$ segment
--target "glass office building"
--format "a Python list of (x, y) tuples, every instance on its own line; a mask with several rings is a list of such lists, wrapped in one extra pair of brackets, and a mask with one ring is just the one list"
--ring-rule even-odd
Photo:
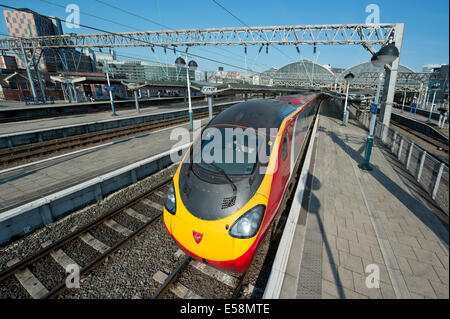
[[(138, 61), (104, 61), (102, 69), (104, 73), (108, 72), (112, 78), (121, 79), (135, 82), (156, 81), (177, 81), (186, 82), (186, 68), (182, 66), (155, 63)], [(195, 80), (195, 70), (189, 68), (189, 80)]]

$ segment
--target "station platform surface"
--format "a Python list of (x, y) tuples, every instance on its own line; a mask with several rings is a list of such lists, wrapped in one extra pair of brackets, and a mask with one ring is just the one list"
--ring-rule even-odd
[[(449, 298), (449, 239), (448, 216), (437, 217), (439, 213), (400, 165), (396, 165), (396, 161), (376, 140), (371, 157), (372, 171), (361, 170), (357, 165), (363, 161), (367, 131), (352, 119), (346, 126), (342, 126), (342, 104), (331, 99), (322, 104), (310, 169), (311, 185), (307, 189), (296, 227), (282, 286), (280, 298)], [(379, 269), (379, 288), (368, 288), (366, 281), (376, 277), (376, 269)]]
[[(91, 105), (109, 103), (109, 98), (107, 99), (99, 100), (91, 102), (87, 101), (75, 102), (70, 103), (63, 100), (56, 100), (53, 104), (49, 103), (43, 104), (30, 104), (26, 105), (24, 101), (8, 100), (0, 100), (0, 111), (7, 110), (22, 110), (44, 108), (56, 108), (68, 106), (87, 105), (85, 104)], [(158, 100), (162, 101), (166, 99), (171, 99), (175, 98), (170, 96), (168, 97), (157, 97), (143, 98), (145, 101)], [(125, 100), (121, 99), (115, 99), (115, 103), (119, 102), (119, 104), (125, 101), (128, 101), (134, 103), (134, 98), (129, 98)], [(182, 101), (184, 97), (176, 97)]]
[[(140, 113), (137, 113), (134, 108), (122, 109), (116, 110), (117, 116), (112, 116), (111, 111), (90, 113), (82, 114), (68, 115), (16, 122), (9, 122), (0, 124), (0, 135), (48, 129), (58, 127), (63, 127), (69, 125), (78, 125), (95, 122), (111, 120), (115, 120), (123, 118), (133, 117), (137, 117), (177, 110), (187, 109), (182, 100), (181, 102), (172, 104), (167, 104), (156, 106), (140, 106)], [(236, 103), (241, 100), (223, 99), (214, 100), (214, 105), (236, 101)], [(192, 108), (208, 106), (206, 101), (200, 102), (192, 102)]]
[[(172, 145), (181, 143), (177, 140), (171, 140), (170, 135), (173, 127), (189, 129), (189, 123), (187, 123), (127, 138), (54, 157), (45, 160), (0, 171), (0, 213), (12, 208), (22, 205), (94, 178), (171, 149)], [(208, 123), (204, 119), (201, 124)]]

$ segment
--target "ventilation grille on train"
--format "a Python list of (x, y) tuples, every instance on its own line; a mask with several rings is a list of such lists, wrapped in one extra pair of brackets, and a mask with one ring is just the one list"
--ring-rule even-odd
[(234, 197), (227, 197), (223, 199), (222, 205), (222, 209), (225, 209), (230, 207), (234, 205), (235, 205), (236, 200), (236, 196), (232, 196)]

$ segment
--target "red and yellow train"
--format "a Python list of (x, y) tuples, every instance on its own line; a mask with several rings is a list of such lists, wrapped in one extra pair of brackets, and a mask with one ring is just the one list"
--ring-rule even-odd
[(237, 104), (221, 112), (203, 129), (201, 138), (194, 142), (178, 167), (169, 190), (164, 209), (164, 223), (168, 233), (181, 248), (192, 257), (218, 268), (242, 274), (247, 270), (257, 249), (274, 219), (281, 203), (300, 153), (304, 146), (307, 133), (322, 97), (321, 93), (310, 93), (305, 95), (287, 96), (264, 100), (254, 100)]

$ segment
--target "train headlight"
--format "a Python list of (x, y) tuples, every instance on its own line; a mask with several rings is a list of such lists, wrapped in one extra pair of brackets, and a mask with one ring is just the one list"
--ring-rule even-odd
[(266, 207), (263, 205), (257, 205), (248, 211), (239, 218), (231, 227), (229, 232), (230, 236), (237, 238), (241, 238), (241, 239), (254, 237), (258, 231), (262, 221)]
[(169, 213), (175, 215), (176, 211), (176, 199), (174, 186), (173, 181), (172, 182), (168, 191), (167, 198), (165, 203), (165, 207)]

